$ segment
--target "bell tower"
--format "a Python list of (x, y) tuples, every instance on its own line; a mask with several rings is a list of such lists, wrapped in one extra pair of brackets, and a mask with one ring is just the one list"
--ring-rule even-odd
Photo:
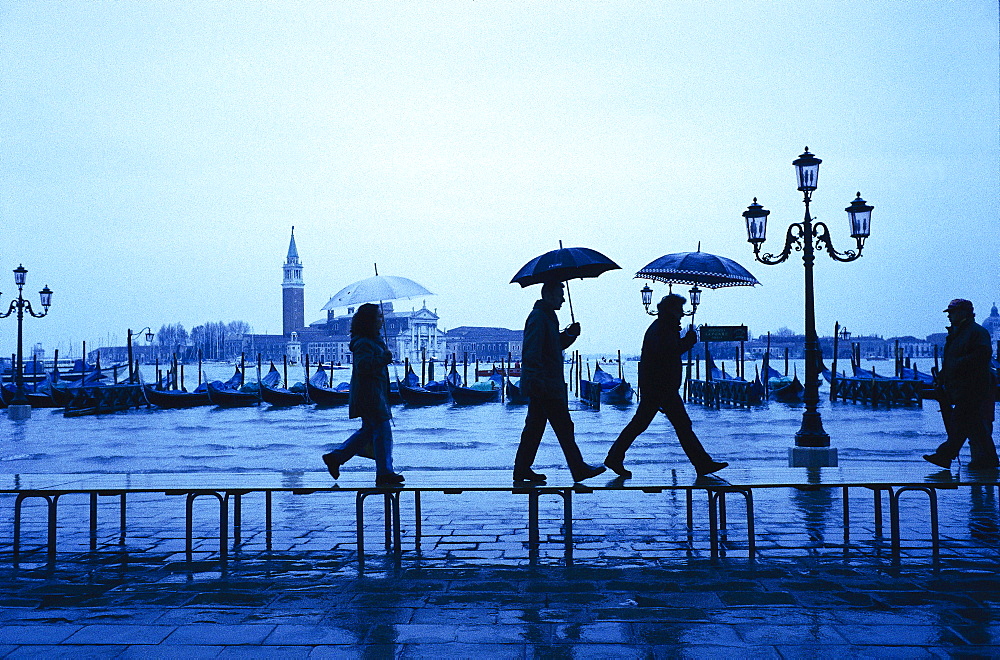
[(288, 336), (304, 327), (304, 282), (302, 278), (302, 268), (296, 246), (294, 235), (294, 227), (292, 227), (291, 237), (285, 264), (283, 266), (282, 296), (283, 300), (283, 335)]

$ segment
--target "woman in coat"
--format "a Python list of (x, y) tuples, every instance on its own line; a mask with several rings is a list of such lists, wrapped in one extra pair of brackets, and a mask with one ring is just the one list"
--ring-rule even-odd
[(362, 426), (335, 450), (322, 456), (329, 471), (335, 479), (339, 478), (340, 466), (366, 449), (369, 443), (373, 452), (376, 468), (376, 486), (389, 486), (402, 484), (405, 477), (394, 472), (392, 462), (392, 440), (391, 417), (388, 401), (389, 383), (388, 366), (394, 358), (379, 334), (384, 320), (380, 306), (368, 303), (360, 306), (352, 319), (350, 349), (353, 355), (353, 367), (350, 387), (349, 418), (361, 418)]

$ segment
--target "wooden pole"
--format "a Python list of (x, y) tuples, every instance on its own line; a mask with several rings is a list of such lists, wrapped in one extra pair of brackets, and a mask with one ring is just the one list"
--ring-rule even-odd
[(202, 383), (202, 360), (203, 356), (201, 347), (198, 350), (198, 386), (200, 387)]
[(287, 376), (288, 361), (287, 354), (283, 354), (283, 386), (288, 389), (288, 374)]

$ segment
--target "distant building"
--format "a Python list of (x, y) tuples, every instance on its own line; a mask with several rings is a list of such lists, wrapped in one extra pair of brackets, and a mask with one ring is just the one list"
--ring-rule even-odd
[(450, 355), (454, 354), (460, 362), (467, 356), (468, 362), (493, 363), (500, 363), (509, 359), (520, 362), (524, 331), (493, 327), (476, 327), (462, 326), (445, 332), (446, 351)]

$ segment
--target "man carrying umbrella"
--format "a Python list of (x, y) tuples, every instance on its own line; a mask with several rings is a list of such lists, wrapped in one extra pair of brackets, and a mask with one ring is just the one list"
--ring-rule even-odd
[(514, 462), (513, 477), (515, 482), (530, 483), (545, 483), (546, 475), (534, 472), (531, 468), (547, 423), (551, 425), (560, 444), (575, 483), (605, 472), (605, 466), (592, 466), (585, 462), (575, 440), (574, 425), (569, 414), (567, 386), (563, 374), (563, 350), (572, 344), (580, 334), (580, 325), (576, 321), (560, 333), (556, 314), (565, 300), (563, 282), (550, 281), (543, 284), (541, 296), (526, 320), (522, 350), (522, 373), (520, 387), (529, 400), (526, 418)]
[(658, 316), (645, 332), (638, 372), (640, 399), (637, 411), (610, 448), (604, 463), (619, 475), (628, 478), (632, 473), (623, 466), (625, 454), (637, 436), (647, 429), (657, 412), (662, 411), (672, 424), (682, 447), (700, 477), (727, 467), (728, 463), (713, 460), (694, 433), (691, 421), (678, 390), (681, 384), (681, 356), (697, 342), (697, 335), (692, 328), (681, 338), (680, 329), (685, 298), (676, 294), (668, 294), (657, 305)]

